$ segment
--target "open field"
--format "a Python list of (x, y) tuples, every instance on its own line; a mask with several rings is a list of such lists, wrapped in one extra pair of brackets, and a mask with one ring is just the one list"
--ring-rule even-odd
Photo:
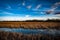
[(46, 35), (39, 35), (41, 34), (35, 35), (27, 35), (19, 33), (15, 33), (11, 32), (13, 33), (9, 32), (0, 31), (0, 40), (59, 40), (60, 39), (60, 35), (58, 36)]
[(55, 29), (53, 28), (60, 29), (60, 22), (11, 22), (7, 21), (9, 22), (0, 22), (0, 28), (28, 28), (33, 29), (46, 28), (52, 28)]

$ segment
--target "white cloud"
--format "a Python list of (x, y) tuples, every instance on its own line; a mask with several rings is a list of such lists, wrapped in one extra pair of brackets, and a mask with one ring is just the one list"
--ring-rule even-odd
[(3, 16), (5, 17), (0, 17), (1, 20), (0, 21), (13, 21), (22, 20), (22, 18), (21, 17), (11, 16)]
[(57, 14), (53, 16), (60, 17), (60, 14)]
[(6, 16), (4, 17), (0, 17), (0, 21), (19, 21), (28, 20), (37, 19), (39, 18), (33, 17), (28, 17), (30, 18), (24, 17), (18, 17), (14, 16), (16, 17)]
[(60, 3), (60, 2), (58, 2), (53, 5), (59, 5)]
[(58, 8), (56, 7), (54, 8), (52, 8), (46, 11), (47, 12), (51, 14), (52, 14), (56, 11), (59, 11), (54, 9)]
[(53, 4), (51, 8), (55, 8), (59, 6), (60, 4), (60, 2), (55, 3), (54, 6)]
[(2, 14), (8, 16), (20, 16), (20, 14), (11, 13), (11, 12), (2, 11), (0, 14)]
[(42, 6), (40, 5), (41, 4), (37, 5), (36, 9), (38, 9)]
[(25, 1), (24, 1), (20, 4), (19, 2), (18, 6), (22, 5), (23, 6), (27, 5), (25, 3)]
[(55, 3), (54, 6), (53, 4), (49, 10), (46, 11), (49, 12), (52, 14), (56, 11), (60, 11), (60, 10), (56, 10), (60, 4), (60, 2)]
[(53, 19), (60, 19), (59, 17), (55, 16), (49, 16), (39, 17), (41, 16), (37, 17), (32, 17), (28, 15), (27, 15), (23, 17), (21, 16), (6, 16), (0, 17), (0, 21), (18, 21), (29, 20), (37, 19), (38, 20), (42, 20)]
[(25, 15), (26, 18), (30, 17), (30, 15)]
[(40, 12), (40, 14), (46, 14), (44, 12)]
[(14, 13), (7, 12), (3, 12), (3, 14), (12, 14)]
[(40, 4), (36, 6), (37, 7), (32, 10), (37, 10), (42, 6)]
[(22, 5), (25, 6), (25, 2), (26, 1), (22, 2)]
[[(54, 5), (52, 5), (50, 10), (48, 10), (52, 12), (50, 13), (52, 13), (57, 9), (60, 4), (60, 2), (55, 3)], [(59, 10), (58, 9), (58, 11), (59, 11)]]
[(26, 7), (29, 9), (31, 9), (32, 6), (30, 5)]
[(55, 11), (56, 8), (57, 10), (57, 7), (53, 8), (51, 8), (50, 11)]

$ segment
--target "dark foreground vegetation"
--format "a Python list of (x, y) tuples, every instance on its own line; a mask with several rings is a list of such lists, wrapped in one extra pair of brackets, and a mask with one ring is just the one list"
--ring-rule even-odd
[(6, 32), (0, 31), (0, 40), (60, 40), (60, 35), (55, 36), (49, 35), (41, 35), (39, 34), (35, 35), (31, 34), (27, 35), (28, 34), (24, 35), (26, 34), (16, 33)]

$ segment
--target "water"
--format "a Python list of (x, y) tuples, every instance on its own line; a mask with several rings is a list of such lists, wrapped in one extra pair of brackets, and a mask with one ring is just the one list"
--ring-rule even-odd
[(13, 32), (21, 33), (26, 34), (43, 34), (46, 35), (44, 34), (55, 35), (60, 35), (60, 30), (52, 29), (30, 29), (18, 28), (0, 28), (0, 31)]

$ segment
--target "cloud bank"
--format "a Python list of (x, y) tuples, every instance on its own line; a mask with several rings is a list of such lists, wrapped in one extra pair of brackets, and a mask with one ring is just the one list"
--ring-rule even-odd
[(56, 15), (49, 17), (51, 16), (39, 17), (31, 17), (28, 15), (23, 16), (25, 17), (15, 16), (8, 16), (0, 17), (0, 21), (20, 21), (31, 20), (35, 20), (33, 19), (38, 20), (43, 20), (52, 19), (60, 19), (59, 16), (60, 18), (60, 15)]

